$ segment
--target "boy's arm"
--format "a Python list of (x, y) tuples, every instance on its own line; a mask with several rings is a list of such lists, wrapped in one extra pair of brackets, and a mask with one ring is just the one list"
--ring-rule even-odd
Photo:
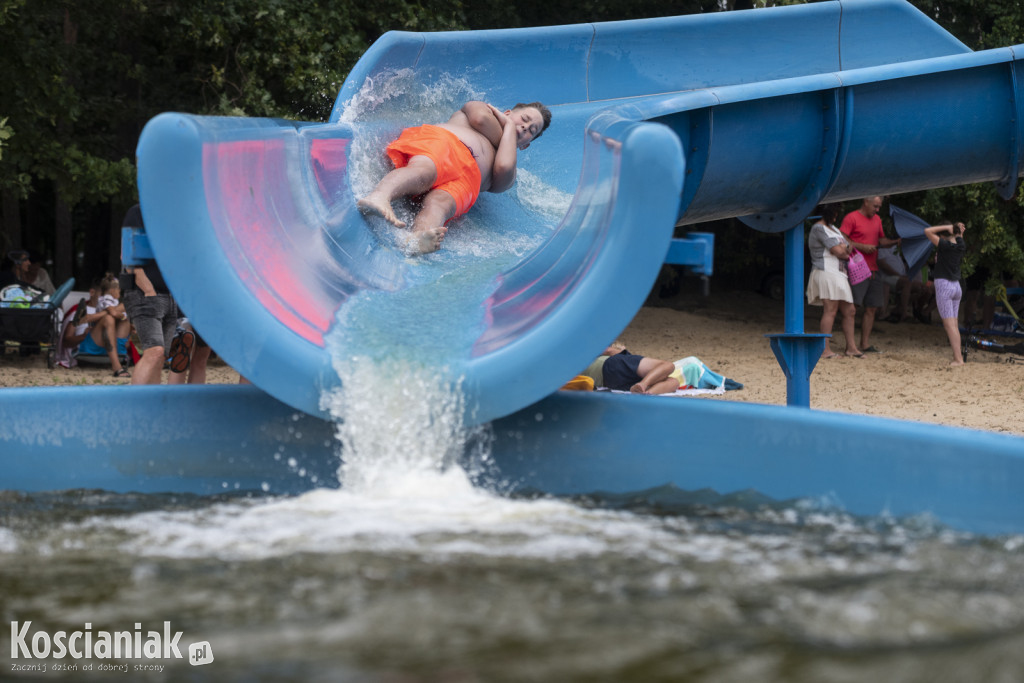
[(511, 121), (506, 121), (496, 152), (492, 169), (491, 183), (489, 191), (493, 193), (503, 192), (512, 186), (516, 177), (516, 168), (518, 148), (515, 126)]
[(514, 124), (497, 108), (480, 101), (468, 101), (461, 110), (465, 114), (471, 127), (486, 137), (496, 150), (493, 164), (489, 192), (500, 193), (510, 188), (515, 181), (517, 156), (517, 138)]
[(469, 125), (487, 139), (493, 147), (498, 148), (506, 122), (503, 114), (499, 120), (496, 115), (501, 113), (490, 105), (480, 101), (469, 101), (461, 109), (462, 113), (466, 115)]

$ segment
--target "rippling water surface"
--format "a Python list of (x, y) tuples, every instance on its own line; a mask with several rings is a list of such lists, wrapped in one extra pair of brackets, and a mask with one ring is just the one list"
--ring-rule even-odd
[(0, 610), (5, 622), (33, 620), (33, 630), (109, 629), (156, 628), (166, 619), (183, 632), (182, 643), (209, 641), (216, 661), (201, 668), (177, 662), (151, 680), (470, 681), (1020, 681), (1024, 665), (1024, 539), (967, 537), (920, 520), (860, 520), (805, 502), (772, 503), (752, 494), (726, 497), (667, 488), (626, 496), (567, 499), (501, 497), (476, 488), (457, 469), (420, 476), (399, 493), (318, 490), (296, 498), (129, 495), (88, 491), (0, 496)]

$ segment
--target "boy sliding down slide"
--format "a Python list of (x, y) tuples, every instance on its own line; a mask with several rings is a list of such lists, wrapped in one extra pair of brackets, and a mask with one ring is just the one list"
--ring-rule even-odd
[(451, 218), (463, 215), (472, 207), (481, 191), (503, 192), (512, 186), (516, 175), (517, 150), (525, 150), (550, 124), (551, 112), (542, 103), (518, 104), (512, 109), (502, 112), (492, 105), (478, 101), (469, 101), (445, 123), (407, 128), (386, 150), (396, 168), (386, 175), (368, 195), (356, 202), (362, 212), (379, 215), (397, 227), (406, 227), (393, 211), (392, 202), (395, 198), (423, 195), (422, 205), (413, 222), (412, 235), (407, 244), (410, 253), (429, 253), (438, 249), (447, 231), (445, 225)]

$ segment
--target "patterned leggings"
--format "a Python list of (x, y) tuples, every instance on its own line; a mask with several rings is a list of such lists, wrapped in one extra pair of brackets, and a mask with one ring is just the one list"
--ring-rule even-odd
[(961, 286), (959, 281), (953, 281), (937, 278), (934, 281), (937, 308), (941, 318), (945, 319), (958, 317), (958, 311), (962, 296)]

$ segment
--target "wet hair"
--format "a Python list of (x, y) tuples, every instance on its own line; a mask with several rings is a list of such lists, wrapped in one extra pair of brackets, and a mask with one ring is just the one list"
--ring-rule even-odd
[(541, 116), (542, 120), (542, 128), (541, 130), (534, 139), (539, 138), (543, 132), (550, 125), (551, 119), (551, 111), (546, 106), (539, 102), (533, 102), (529, 103), (517, 103), (512, 109), (519, 109), (531, 107), (537, 109)]

